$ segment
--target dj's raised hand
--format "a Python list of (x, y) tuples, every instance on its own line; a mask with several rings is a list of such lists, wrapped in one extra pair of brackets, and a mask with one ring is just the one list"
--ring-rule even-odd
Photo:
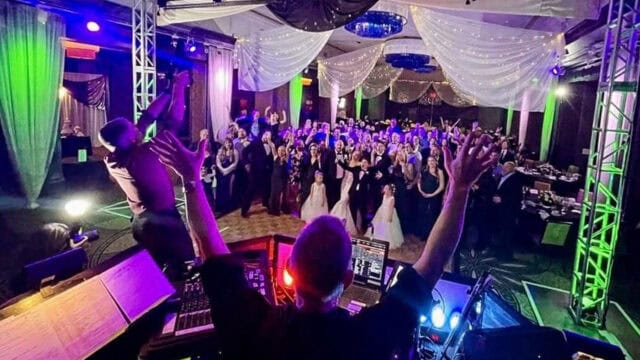
[(151, 151), (158, 155), (161, 162), (171, 168), (185, 181), (195, 181), (199, 179), (201, 169), (205, 156), (205, 151), (207, 140), (205, 139), (199, 141), (196, 152), (189, 151), (171, 132), (165, 131), (151, 140)]
[(481, 136), (473, 148), (471, 144), (477, 137), (473, 132), (466, 137), (465, 141), (456, 158), (454, 159), (448, 147), (443, 147), (443, 151), (445, 163), (445, 168), (450, 177), (451, 185), (456, 188), (468, 190), (478, 179), (482, 173), (488, 169), (492, 162), (490, 156), (493, 145), (486, 151), (483, 152), (483, 147), (491, 143), (491, 137), (485, 134)]

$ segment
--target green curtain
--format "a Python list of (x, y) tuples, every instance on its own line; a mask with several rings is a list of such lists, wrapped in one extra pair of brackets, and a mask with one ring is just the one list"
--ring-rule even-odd
[(509, 136), (511, 133), (513, 119), (514, 111), (512, 107), (509, 107), (507, 111), (507, 117), (505, 133), (506, 136)]
[(291, 125), (294, 129), (299, 127), (300, 114), (302, 105), (303, 89), (302, 78), (302, 74), (297, 74), (294, 78), (290, 80), (289, 87), (289, 98), (290, 120)]
[(542, 127), (540, 146), (540, 161), (547, 161), (551, 139), (552, 132), (554, 125), (556, 113), (556, 103), (555, 86), (549, 92), (547, 96), (546, 101)]
[(355, 119), (359, 120), (361, 119), (362, 99), (362, 90), (361, 86), (358, 86), (355, 91)]
[(60, 38), (65, 35), (65, 26), (62, 18), (35, 8), (2, 1), (0, 5), (0, 122), (6, 141), (12, 163), (16, 170), (19, 182), (30, 207), (37, 207), (36, 200), (40, 194), (49, 168), (58, 134), (60, 104), (58, 94), (62, 82), (64, 59), (64, 52)]

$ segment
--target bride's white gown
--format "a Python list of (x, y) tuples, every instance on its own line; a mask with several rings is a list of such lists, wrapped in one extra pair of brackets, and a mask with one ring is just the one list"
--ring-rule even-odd
[[(371, 223), (373, 226), (373, 238), (389, 242), (390, 246), (390, 249), (397, 249), (403, 244), (404, 239), (400, 223), (394, 204), (394, 197), (385, 195), (382, 203), (375, 215)], [(371, 237), (371, 228), (369, 228), (364, 236)], [(391, 222), (389, 222), (389, 218), (391, 218)]]
[(355, 225), (354, 220), (351, 214), (349, 206), (349, 190), (352, 184), (353, 180), (353, 175), (351, 172), (345, 171), (341, 186), (341, 193), (339, 201), (337, 202), (331, 210), (330, 215), (334, 216), (341, 219), (345, 222), (345, 227), (348, 232), (353, 235), (357, 235), (357, 230)]

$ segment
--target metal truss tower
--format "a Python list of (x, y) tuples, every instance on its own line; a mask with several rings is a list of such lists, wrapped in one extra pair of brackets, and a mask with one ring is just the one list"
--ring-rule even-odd
[[(134, 112), (134, 122), (140, 117), (142, 111), (146, 109), (156, 96), (156, 0), (132, 0), (132, 49)], [(145, 136), (147, 137), (155, 132), (155, 125), (152, 125)]]
[(625, 183), (635, 115), (639, 76), (638, 38), (640, 30), (640, 0), (610, 0), (609, 12), (599, 80), (584, 191), (585, 195), (582, 206), (572, 282), (570, 311), (575, 321), (582, 325), (604, 329), (609, 300), (608, 295), (615, 252), (621, 218)]

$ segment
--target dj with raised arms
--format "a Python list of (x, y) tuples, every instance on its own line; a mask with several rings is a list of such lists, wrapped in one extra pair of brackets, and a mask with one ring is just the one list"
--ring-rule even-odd
[(202, 280), (211, 304), (213, 321), (221, 341), (222, 351), (225, 359), (389, 359), (396, 349), (403, 346), (418, 324), (420, 311), (428, 306), (431, 291), (442, 274), (444, 265), (452, 255), (461, 234), (469, 188), (491, 164), (490, 151), (483, 151), (483, 146), (489, 143), (489, 137), (482, 137), (472, 149), (473, 136), (468, 136), (458, 156), (454, 159), (448, 148), (444, 149), (445, 167), (450, 179), (450, 187), (445, 197), (443, 209), (432, 230), (422, 254), (415, 264), (401, 272), (396, 283), (378, 303), (352, 316), (338, 306), (341, 295), (353, 280), (351, 239), (339, 219), (329, 216), (321, 216), (305, 227), (295, 241), (287, 269), (293, 278), (296, 292), (296, 304), (278, 307), (270, 305), (258, 292), (249, 288), (246, 282), (241, 261), (231, 254), (220, 233), (214, 217), (209, 207), (199, 176), (205, 153), (206, 140), (200, 141), (197, 152), (190, 152), (170, 133), (166, 132), (153, 139), (151, 150), (159, 156), (160, 161), (174, 169), (182, 178), (185, 187), (187, 216), (192, 233), (204, 262), (201, 271)]

